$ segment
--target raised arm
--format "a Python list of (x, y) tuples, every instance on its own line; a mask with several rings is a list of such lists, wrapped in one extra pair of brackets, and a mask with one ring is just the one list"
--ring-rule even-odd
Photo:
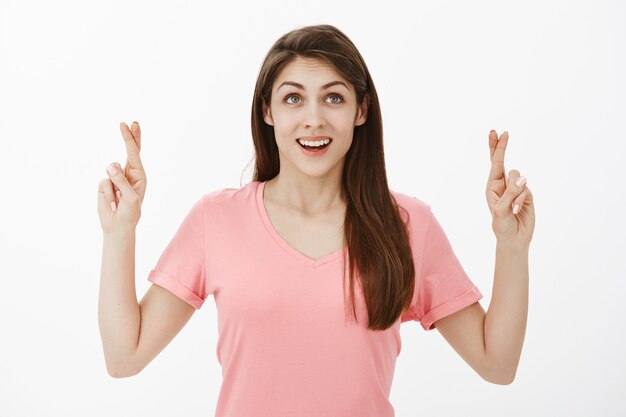
[(493, 217), (492, 226), (497, 239), (495, 270), (492, 297), (487, 313), (478, 302), (436, 322), (436, 327), (462, 358), (486, 380), (498, 384), (507, 385), (514, 381), (521, 355), (527, 323), (529, 276), (528, 260), (529, 248), (535, 225), (534, 198), (519, 171), (511, 170), (507, 179), (504, 167), (504, 155), (508, 140), (508, 132), (504, 132), (499, 139), (496, 132), (492, 130), (489, 135), (490, 154), (492, 165), (490, 170), (486, 192), (488, 204)]
[(135, 292), (135, 230), (141, 214), (141, 206), (145, 193), (147, 180), (139, 155), (141, 144), (141, 132), (137, 122), (130, 128), (122, 122), (120, 127), (126, 146), (128, 160), (123, 171), (117, 162), (108, 167), (109, 178), (102, 180), (99, 185), (98, 211), (103, 231), (103, 246), (98, 311), (99, 326), (107, 370), (110, 375), (117, 378), (131, 376), (138, 373), (172, 340), (193, 314), (194, 308), (170, 292), (156, 285), (152, 285), (139, 304)]

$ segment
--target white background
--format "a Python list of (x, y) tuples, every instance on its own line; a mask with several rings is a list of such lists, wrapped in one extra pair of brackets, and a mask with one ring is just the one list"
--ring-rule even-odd
[(249, 123), (254, 85), (264, 55), (278, 37), (295, 28), (316, 23), (332, 23), (347, 34), (363, 54), (379, 94), (385, 130), (385, 152), (390, 188), (418, 197), (432, 206), (467, 273), (485, 296), (480, 302), (487, 311), (492, 291), (496, 244), (484, 191), (489, 168), (488, 130), (511, 133), (504, 168), (524, 174), (535, 197), (537, 223), (530, 249), (530, 302), (527, 333), (517, 376), (512, 385), (500, 386), (483, 381), (456, 353), (436, 330), (425, 332), (418, 322), (405, 322), (401, 329), (403, 343), (390, 398), (398, 416), (622, 416), (626, 414), (625, 314), (626, 270), (621, 261), (626, 253), (624, 210), (626, 27), (626, 6), (618, 1), (448, 2), (312, 2), (276, 1), (218, 4), (206, 2), (38, 2), (1, 0), (0, 5), (0, 176), (2, 182), (0, 244), (0, 416), (212, 416), (222, 377), (216, 354), (217, 330), (215, 303), (209, 299), (164, 351), (136, 377), (114, 380), (106, 371), (97, 320), (102, 234), (96, 209), (98, 185), (109, 162), (125, 163), (125, 150), (118, 123), (138, 120), (142, 127), (142, 156), (149, 180), (137, 233), (136, 286), (139, 299), (149, 287), (148, 274), (193, 203), (203, 194), (220, 188), (238, 187), (251, 181), (253, 149)]

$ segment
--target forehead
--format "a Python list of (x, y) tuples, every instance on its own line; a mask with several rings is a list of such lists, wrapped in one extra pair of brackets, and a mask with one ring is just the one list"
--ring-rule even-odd
[(297, 57), (295, 60), (287, 64), (278, 74), (274, 82), (273, 88), (274, 90), (284, 81), (293, 81), (316, 88), (330, 81), (339, 80), (346, 82), (348, 84), (347, 80), (330, 64), (320, 59)]

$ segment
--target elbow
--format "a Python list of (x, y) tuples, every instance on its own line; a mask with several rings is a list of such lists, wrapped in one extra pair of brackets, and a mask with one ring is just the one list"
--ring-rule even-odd
[(516, 364), (515, 366), (501, 367), (494, 367), (488, 368), (488, 370), (482, 373), (481, 377), (488, 382), (498, 385), (508, 385), (512, 384), (515, 379), (517, 368)]
[(517, 357), (505, 356), (507, 357), (490, 355), (485, 352), (481, 362), (482, 366), (478, 369), (482, 369), (482, 372), (479, 372), (481, 377), (488, 382), (498, 385), (511, 385), (515, 379), (516, 374), (519, 363), (519, 356)]
[(118, 364), (113, 364), (109, 362), (106, 362), (106, 368), (109, 375), (114, 378), (118, 379), (131, 377), (137, 375), (140, 371), (133, 367), (127, 366), (122, 366)]
[(118, 379), (131, 377), (135, 375), (136, 375), (136, 373), (122, 372), (118, 371), (108, 370), (108, 374), (112, 377)]
[(129, 376), (125, 374), (116, 370), (112, 370), (108, 368), (107, 367), (108, 374), (113, 378), (118, 379), (127, 377)]
[(515, 377), (515, 375), (500, 375), (496, 376), (491, 376), (487, 378), (487, 377), (483, 376), (483, 379), (493, 384), (500, 385), (509, 385), (514, 381)]

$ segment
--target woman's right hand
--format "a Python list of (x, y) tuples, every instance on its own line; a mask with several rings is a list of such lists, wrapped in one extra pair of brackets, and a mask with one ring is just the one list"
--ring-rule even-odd
[(124, 169), (116, 161), (107, 168), (107, 172), (113, 168), (115, 172), (109, 172), (108, 177), (100, 181), (98, 193), (98, 212), (102, 228), (104, 233), (113, 233), (121, 231), (134, 230), (141, 216), (141, 205), (143, 201), (147, 184), (147, 178), (139, 156), (141, 145), (141, 131), (138, 123), (134, 121), (130, 128), (122, 121), (120, 128), (125, 143), (127, 154), (127, 160)]

